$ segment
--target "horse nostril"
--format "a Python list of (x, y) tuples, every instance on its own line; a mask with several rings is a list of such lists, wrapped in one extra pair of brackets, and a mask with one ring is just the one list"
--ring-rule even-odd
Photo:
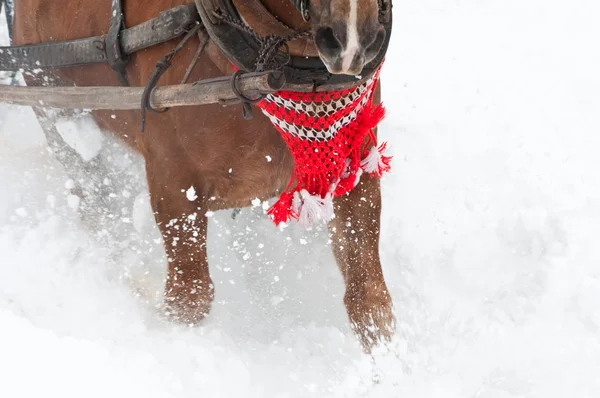
[(332, 28), (328, 27), (318, 29), (318, 30), (315, 36), (315, 42), (320, 51), (325, 53), (330, 56), (334, 56), (338, 54), (342, 51), (342, 45), (340, 41), (336, 36)]
[(378, 30), (374, 40), (370, 43), (365, 52), (365, 56), (369, 61), (377, 55), (381, 48), (384, 42), (386, 37), (386, 30), (382, 27)]

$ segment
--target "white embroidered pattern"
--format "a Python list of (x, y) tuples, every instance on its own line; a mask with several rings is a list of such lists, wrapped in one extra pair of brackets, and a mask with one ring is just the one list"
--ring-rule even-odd
[(354, 89), (345, 96), (334, 100), (323, 102), (312, 102), (294, 101), (278, 96), (277, 93), (270, 94), (264, 99), (268, 103), (274, 103), (277, 107), (295, 111), (301, 114), (305, 114), (309, 117), (329, 116), (350, 105), (353, 109), (349, 114), (342, 116), (327, 128), (319, 129), (291, 123), (281, 119), (267, 111), (266, 107), (262, 107), (262, 111), (270, 120), (275, 125), (285, 132), (293, 135), (302, 139), (313, 140), (328, 140), (335, 136), (341, 129), (351, 123), (368, 102), (374, 89), (374, 81), (377, 77), (377, 74)]

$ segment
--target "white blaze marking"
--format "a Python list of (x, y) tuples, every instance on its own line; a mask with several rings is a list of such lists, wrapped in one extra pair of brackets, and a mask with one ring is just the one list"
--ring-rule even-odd
[(350, 4), (350, 14), (348, 19), (347, 28), (347, 41), (345, 49), (342, 53), (342, 71), (346, 71), (350, 68), (355, 55), (359, 48), (358, 31), (357, 21), (358, 5), (358, 0), (349, 0)]

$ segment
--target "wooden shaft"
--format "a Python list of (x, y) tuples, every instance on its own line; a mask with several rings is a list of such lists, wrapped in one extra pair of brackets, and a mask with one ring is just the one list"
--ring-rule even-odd
[[(0, 85), (0, 102), (20, 105), (67, 109), (111, 110), (140, 109), (144, 87), (30, 87)], [(239, 102), (231, 87), (231, 77), (221, 77), (219, 78), (202, 80), (195, 83), (157, 87), (152, 94), (151, 105), (155, 108), (162, 108), (180, 106), (192, 106), (218, 103), (231, 104)], [(246, 97), (254, 98), (261, 94), (268, 94), (282, 89), (285, 83), (285, 78), (282, 72), (266, 72), (264, 73), (249, 73), (240, 75), (237, 80), (237, 87)]]

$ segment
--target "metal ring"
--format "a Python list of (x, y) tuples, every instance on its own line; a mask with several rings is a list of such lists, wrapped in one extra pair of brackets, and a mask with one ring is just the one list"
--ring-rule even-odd
[(257, 103), (264, 99), (264, 95), (259, 95), (259, 97), (254, 99), (248, 97), (238, 88), (237, 84), (239, 75), (243, 73), (241, 69), (234, 72), (231, 78), (231, 88), (234, 94), (242, 103), (246, 103), (253, 104)]
[(308, 5), (308, 0), (301, 0), (300, 3), (300, 11), (302, 15), (304, 21), (307, 22), (310, 20), (310, 11)]

